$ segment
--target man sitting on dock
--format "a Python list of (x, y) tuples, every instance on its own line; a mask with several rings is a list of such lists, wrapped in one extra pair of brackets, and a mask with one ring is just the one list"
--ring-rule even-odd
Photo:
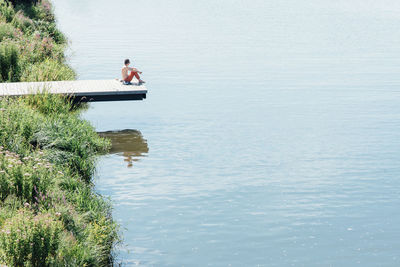
[[(146, 82), (142, 80), (141, 81), (139, 74), (142, 74), (142, 72), (135, 68), (133, 68), (129, 67), (130, 61), (131, 60), (127, 59), (124, 62), (124, 66), (122, 69), (122, 79), (124, 84), (126, 85), (130, 85), (132, 84), (131, 82), (134, 76), (138, 80), (139, 84), (140, 85)], [(128, 72), (130, 71), (130, 73), (128, 76)]]

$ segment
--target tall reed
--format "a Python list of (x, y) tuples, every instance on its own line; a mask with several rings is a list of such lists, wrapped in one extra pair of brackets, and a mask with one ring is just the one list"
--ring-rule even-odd
[(19, 81), (21, 73), (21, 69), (19, 63), (19, 50), (16, 44), (12, 42), (9, 41), (5, 42), (1, 42), (0, 45), (0, 82), (14, 82)]

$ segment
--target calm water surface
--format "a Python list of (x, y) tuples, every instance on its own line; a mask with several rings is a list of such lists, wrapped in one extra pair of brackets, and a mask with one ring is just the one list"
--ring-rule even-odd
[(71, 42), (70, 63), (77, 70), (80, 79), (110, 79), (118, 77), (123, 59), (130, 58), (142, 70), (149, 89), (148, 99), (141, 102), (93, 103), (84, 115), (102, 135), (110, 137), (114, 144), (111, 153), (99, 160), (96, 181), (97, 191), (113, 199), (115, 219), (123, 226), (124, 244), (118, 251), (120, 260), (128, 266), (400, 266), (400, 32), (400, 3), (394, 1), (350, 0), (251, 0), (193, 1), (131, 0), (53, 0), (61, 29), (68, 35)]

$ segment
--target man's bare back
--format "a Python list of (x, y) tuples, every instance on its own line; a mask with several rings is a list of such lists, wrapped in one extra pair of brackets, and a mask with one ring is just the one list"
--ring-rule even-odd
[(122, 79), (125, 80), (127, 79), (129, 75), (128, 72), (131, 71), (136, 71), (137, 73), (137, 69), (129, 67), (124, 65), (122, 68), (122, 72), (121, 70), (122, 75)]

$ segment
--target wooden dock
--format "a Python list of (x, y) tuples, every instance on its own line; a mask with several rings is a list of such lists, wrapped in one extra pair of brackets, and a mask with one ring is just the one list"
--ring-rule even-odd
[(108, 101), (137, 100), (142, 100), (146, 98), (147, 90), (144, 85), (138, 85), (137, 82), (133, 82), (133, 85), (124, 85), (118, 80), (76, 80), (74, 81), (35, 82), (2, 83), (0, 83), (0, 96), (8, 96), (12, 97), (28, 95), (46, 91), (47, 92), (53, 94), (58, 94), (72, 96), (75, 102), (85, 102)]

